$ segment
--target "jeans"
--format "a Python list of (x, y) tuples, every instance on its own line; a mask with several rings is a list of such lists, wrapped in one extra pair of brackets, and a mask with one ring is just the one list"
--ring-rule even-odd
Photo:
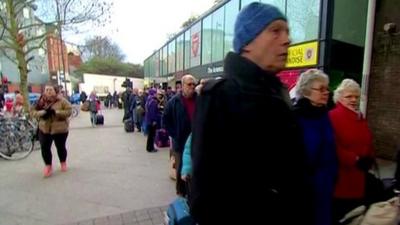
[(90, 118), (92, 125), (96, 125), (97, 119), (96, 115), (97, 117), (97, 112), (90, 112)]

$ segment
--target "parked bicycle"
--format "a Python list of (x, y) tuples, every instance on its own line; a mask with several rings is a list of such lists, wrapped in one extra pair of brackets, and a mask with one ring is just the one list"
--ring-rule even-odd
[(78, 104), (73, 104), (72, 107), (72, 111), (71, 118), (74, 118), (78, 116), (80, 111), (80, 105)]
[(10, 160), (17, 160), (25, 158), (31, 153), (34, 147), (36, 131), (36, 127), (33, 122), (29, 120), (25, 117), (15, 117), (0, 115), (0, 156), (5, 159)]

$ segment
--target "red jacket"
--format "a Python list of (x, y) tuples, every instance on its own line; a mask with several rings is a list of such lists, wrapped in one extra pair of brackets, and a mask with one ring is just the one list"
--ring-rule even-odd
[(357, 168), (356, 161), (358, 156), (373, 156), (372, 135), (368, 127), (367, 120), (357, 113), (345, 107), (341, 104), (337, 103), (336, 107), (329, 113), (334, 131), (336, 143), (336, 147), (339, 161), (339, 172), (334, 196), (337, 198), (358, 199), (364, 197), (365, 187), (365, 177), (364, 172)]

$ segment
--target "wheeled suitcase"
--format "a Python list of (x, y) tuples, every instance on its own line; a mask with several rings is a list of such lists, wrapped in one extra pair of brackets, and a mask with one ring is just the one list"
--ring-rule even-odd
[(124, 121), (124, 128), (126, 132), (134, 132), (134, 123), (132, 119), (128, 119)]
[(101, 114), (97, 114), (96, 117), (96, 125), (104, 125), (104, 116)]
[(166, 130), (164, 129), (159, 129), (157, 130), (156, 131), (155, 140), (155, 144), (157, 148), (169, 147), (170, 146), (170, 142), (168, 134)]

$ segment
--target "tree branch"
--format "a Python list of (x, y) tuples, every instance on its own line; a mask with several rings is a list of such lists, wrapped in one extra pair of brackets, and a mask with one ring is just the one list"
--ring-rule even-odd
[(12, 62), (17, 65), (18, 65), (18, 63), (15, 58), (16, 57), (9, 56), (7, 51), (3, 48), (0, 48), (0, 50), (5, 57)]
[(12, 47), (5, 45), (0, 45), (0, 48), (3, 49), (9, 49), (14, 51), (16, 50)]
[(63, 12), (63, 14), (64, 12), (63, 17), (64, 22), (66, 19), (67, 11), (69, 7), (69, 5), (74, 1), (72, 0), (67, 0), (67, 1), (64, 6)]
[(31, 24), (24, 26), (22, 26), (18, 29), (22, 30), (27, 29), (34, 27), (38, 27), (46, 25), (43, 23), (33, 23), (35, 24)]
[(3, 36), (5, 31), (9, 32), (10, 34), (10, 28), (7, 26), (8, 24), (5, 18), (2, 17), (4, 16), (0, 16), (0, 25), (3, 27), (2, 34), (0, 37), (1, 37)]
[[(29, 48), (26, 52), (26, 56), (27, 55), (34, 51), (34, 50), (42, 48), (44, 43), (46, 40), (46, 38), (43, 38), (37, 46)], [(40, 38), (33, 38), (31, 39), (36, 39), (36, 40)], [(40, 35), (43, 36), (47, 36), (45, 35)]]
[(8, 46), (11, 49), (15, 50), (19, 47), (15, 44), (14, 38), (13, 40), (11, 37), (4, 36), (6, 37), (3, 37), (2, 41), (7, 45), (4, 46)]

